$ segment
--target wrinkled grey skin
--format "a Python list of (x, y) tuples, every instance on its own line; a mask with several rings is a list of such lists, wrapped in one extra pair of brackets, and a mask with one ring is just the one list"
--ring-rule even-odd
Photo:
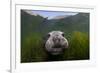
[(50, 53), (53, 55), (57, 55), (61, 53), (63, 50), (68, 48), (68, 42), (66, 38), (64, 37), (64, 33), (60, 31), (53, 31), (47, 34), (49, 35), (49, 36), (45, 43), (45, 49)]

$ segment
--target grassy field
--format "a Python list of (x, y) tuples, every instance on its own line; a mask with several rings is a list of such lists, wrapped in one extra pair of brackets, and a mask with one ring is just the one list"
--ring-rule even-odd
[(21, 60), (21, 63), (34, 62), (45, 62), (47, 60), (47, 56), (48, 57), (46, 52), (45, 51), (43, 40), (43, 38), (48, 32), (56, 30), (59, 30), (65, 33), (65, 38), (67, 38), (69, 43), (69, 45), (68, 49), (65, 50), (62, 56), (62, 58), (58, 58), (59, 61), (66, 60), (66, 61), (69, 60), (89, 60), (90, 55), (89, 50), (90, 52), (89, 41), (89, 13), (79, 13), (76, 15), (68, 17), (63, 19), (57, 20), (49, 20), (38, 15), (37, 16), (31, 15), (26, 12), (24, 11), (26, 10), (21, 10), (21, 58), (20, 56)]
[[(69, 45), (68, 49), (66, 49), (63, 55), (63, 60), (84, 60), (89, 59), (89, 36), (86, 35), (88, 34), (76, 31), (74, 33), (73, 31), (69, 37), (65, 36), (67, 39), (68, 37)], [(46, 48), (43, 48), (43, 38), (39, 35), (37, 34), (33, 35), (35, 34), (31, 35), (30, 36), (25, 38), (23, 42), (22, 40), (21, 55), (21, 62), (37, 62), (46, 61), (47, 56), (44, 50)], [(59, 59), (60, 61), (60, 58)]]

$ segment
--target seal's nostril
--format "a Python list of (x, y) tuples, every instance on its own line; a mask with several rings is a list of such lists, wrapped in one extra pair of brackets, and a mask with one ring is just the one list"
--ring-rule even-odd
[(60, 43), (60, 39), (58, 38), (54, 38), (53, 41), (55, 44), (58, 43)]
[(60, 38), (58, 38), (58, 42), (60, 42)]
[(52, 41), (53, 39), (53, 42), (60, 42), (60, 40), (61, 38), (56, 35), (57, 36), (53, 37)]

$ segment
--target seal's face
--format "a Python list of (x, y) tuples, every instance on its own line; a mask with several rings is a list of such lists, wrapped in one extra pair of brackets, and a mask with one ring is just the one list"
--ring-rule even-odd
[(45, 44), (45, 46), (46, 50), (52, 54), (53, 55), (57, 55), (61, 53), (65, 48), (68, 48), (68, 42), (66, 38), (64, 37), (64, 33), (60, 31), (53, 31), (49, 33), (48, 34), (48, 38)]

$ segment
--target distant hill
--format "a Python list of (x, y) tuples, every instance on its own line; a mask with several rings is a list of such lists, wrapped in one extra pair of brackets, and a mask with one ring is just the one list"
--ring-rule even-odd
[[(65, 31), (70, 31), (68, 32), (72, 31), (76, 31), (89, 32), (89, 14), (87, 13), (79, 13), (79, 14), (65, 18), (60, 20), (55, 24), (58, 24), (54, 26), (57, 30), (58, 28), (62, 30)], [(64, 29), (62, 29), (62, 28), (63, 28)]]
[(21, 33), (22, 37), (27, 36), (31, 34), (38, 33), (42, 35), (43, 35), (50, 31), (55, 30), (59, 30), (63, 31), (67, 33), (74, 31), (79, 31), (88, 33), (89, 31), (89, 14), (87, 13), (79, 13), (75, 15), (66, 17), (60, 16), (58, 16), (63, 18), (58, 19), (54, 19), (48, 20), (48, 18), (43, 18), (42, 16), (38, 15), (34, 14), (36, 15), (30, 14), (29, 13), (24, 11), (25, 10), (21, 10)]
[(58, 20), (69, 17), (69, 16), (73, 16), (71, 15), (58, 15), (60, 16), (56, 16), (53, 18), (49, 20)]

